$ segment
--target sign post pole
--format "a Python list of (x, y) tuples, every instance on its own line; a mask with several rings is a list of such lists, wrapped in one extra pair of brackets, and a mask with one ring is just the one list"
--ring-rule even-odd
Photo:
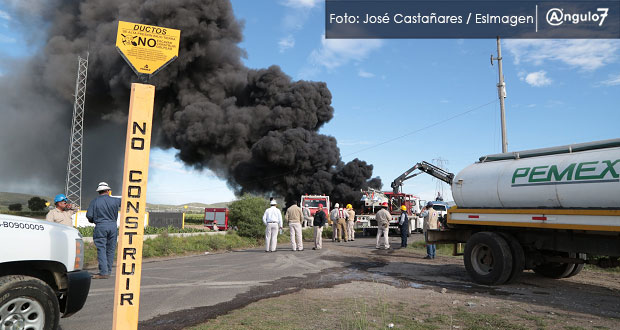
[(139, 310), (140, 287), (142, 264), (142, 254), (148, 171), (155, 86), (144, 84), (132, 83), (131, 91), (124, 166), (122, 197), (119, 232), (119, 246), (117, 254), (116, 282), (115, 287), (113, 329), (137, 329)]
[[(138, 328), (144, 223), (146, 208), (146, 195), (155, 89), (153, 85), (136, 83), (132, 83), (127, 127), (119, 233), (119, 243), (117, 251), (117, 262), (114, 298), (113, 330), (133, 330)], [(116, 44), (116, 48), (143, 83), (178, 57), (180, 30), (134, 23), (119, 21)]]

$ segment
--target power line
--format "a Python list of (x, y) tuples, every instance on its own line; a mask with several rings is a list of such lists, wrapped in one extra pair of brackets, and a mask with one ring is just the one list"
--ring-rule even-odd
[(433, 127), (437, 126), (453, 119), (457, 118), (491, 104), (498, 101), (494, 100), (487, 103), (483, 104), (461, 113), (452, 116), (419, 129), (412, 131), (400, 136), (386, 140), (386, 141), (370, 146), (353, 152), (342, 156), (344, 157), (349, 156), (378, 147), (385, 144), (395, 141), (414, 134)]

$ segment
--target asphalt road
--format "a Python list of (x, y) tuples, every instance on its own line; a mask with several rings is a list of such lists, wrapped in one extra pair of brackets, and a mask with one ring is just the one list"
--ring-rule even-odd
[[(313, 243), (305, 242), (305, 251), (292, 252), (290, 244), (280, 244), (277, 251), (273, 253), (265, 253), (263, 249), (255, 249), (225, 253), (201, 255), (163, 260), (153, 260), (143, 263), (139, 321), (147, 320), (156, 316), (203, 306), (208, 306), (232, 300), (236, 296), (258, 286), (265, 285), (286, 277), (301, 277), (305, 274), (318, 273), (325, 269), (341, 266), (341, 262), (326, 259), (322, 257), (334, 253), (326, 249), (315, 251), (311, 249)], [(61, 319), (60, 324), (63, 330), (80, 330), (84, 329), (99, 330), (108, 330), (112, 328), (113, 310), (113, 298), (115, 279), (113, 275), (108, 279), (93, 279), (87, 302), (82, 310), (69, 318)]]
[[(280, 244), (276, 253), (266, 253), (261, 249), (255, 249), (217, 254), (202, 255), (163, 260), (150, 260), (143, 264), (139, 329), (174, 330), (197, 324), (260, 300), (296, 292), (302, 289), (327, 288), (354, 281), (361, 283), (382, 283), (398, 288), (413, 288), (444, 293), (446, 289), (455, 295), (453, 299), (462, 300), (473, 295), (479, 300), (500, 298), (510, 303), (525, 304), (533, 311), (553, 308), (567, 315), (620, 319), (620, 277), (615, 273), (585, 272), (572, 278), (557, 280), (540, 277), (530, 271), (525, 272), (515, 284), (499, 286), (482, 286), (471, 282), (463, 266), (462, 257), (441, 256), (432, 260), (423, 260), (424, 252), (410, 249), (398, 249), (400, 238), (390, 237), (392, 250), (375, 250), (375, 238), (356, 238), (356, 242), (336, 243), (324, 239), (324, 250), (312, 251), (310, 242), (305, 242), (306, 251), (292, 252), (289, 244)], [(112, 329), (114, 278), (93, 281), (85, 307), (75, 315), (60, 322), (62, 330), (93, 329)], [(423, 240), (423, 235), (413, 234), (409, 241)]]

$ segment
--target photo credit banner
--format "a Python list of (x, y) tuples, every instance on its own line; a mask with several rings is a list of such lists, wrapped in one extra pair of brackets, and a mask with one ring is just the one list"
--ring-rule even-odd
[(343, 39), (436, 38), (526, 38), (530, 39), (543, 38), (565, 39), (572, 38), (596, 39), (601, 38), (609, 39), (620, 38), (620, 0), (600, 1), (368, 1), (346, 0), (327, 0), (325, 7), (325, 20), (326, 38)]

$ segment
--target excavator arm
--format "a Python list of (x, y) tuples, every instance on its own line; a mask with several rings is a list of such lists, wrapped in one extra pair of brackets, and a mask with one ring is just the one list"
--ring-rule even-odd
[[(454, 178), (454, 174), (446, 171), (443, 169), (427, 162), (423, 161), (416, 164), (412, 167), (406, 171), (394, 180), (391, 184), (394, 193), (399, 193), (401, 189), (403, 182), (416, 176), (423, 173), (426, 173), (450, 185), (451, 185)], [(417, 170), (421, 172), (412, 173)]]

